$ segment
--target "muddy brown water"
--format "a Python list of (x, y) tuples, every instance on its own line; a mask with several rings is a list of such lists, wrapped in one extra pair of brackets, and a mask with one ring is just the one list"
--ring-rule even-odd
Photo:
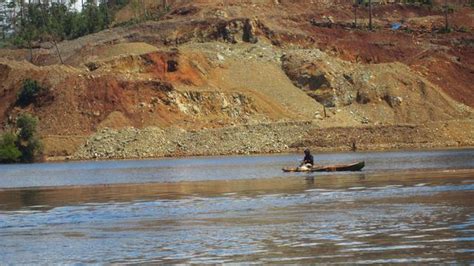
[(82, 162), (0, 166), (0, 264), (107, 263), (341, 263), (375, 264), (386, 263), (474, 263), (474, 149), (418, 152), (353, 153), (319, 154), (314, 158), (321, 163), (365, 160), (367, 165), (363, 172), (346, 173), (283, 174), (279, 168), (293, 165), (300, 159), (300, 155), (208, 157), (136, 161)]

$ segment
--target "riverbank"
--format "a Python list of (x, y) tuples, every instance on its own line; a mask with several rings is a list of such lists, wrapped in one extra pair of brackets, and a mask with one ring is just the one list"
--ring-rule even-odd
[(315, 121), (289, 122), (234, 126), (221, 128), (188, 131), (183, 129), (172, 128), (164, 129), (152, 127), (142, 129), (128, 128), (118, 130), (112, 129), (104, 129), (86, 139), (71, 156), (51, 156), (48, 160), (87, 160), (128, 159), (191, 156), (203, 156), (245, 154), (263, 154), (293, 152), (298, 152), (305, 148), (310, 148), (315, 152), (348, 151), (352, 150), (367, 151), (382, 151), (406, 149), (429, 149), (474, 147), (474, 139), (472, 135), (474, 128), (472, 120), (459, 120), (455, 121), (434, 122), (421, 125), (410, 124), (398, 125), (364, 125), (349, 127), (322, 127)]

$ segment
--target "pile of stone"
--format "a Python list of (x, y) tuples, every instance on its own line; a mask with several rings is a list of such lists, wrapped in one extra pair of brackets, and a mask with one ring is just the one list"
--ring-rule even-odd
[(163, 129), (152, 127), (142, 129), (128, 128), (119, 130), (105, 129), (91, 136), (78, 151), (74, 154), (73, 159), (110, 159), (143, 158), (174, 156), (241, 154), (262, 153), (275, 153), (287, 151), (293, 143), (301, 141), (314, 126), (311, 122), (284, 122), (280, 123), (274, 123), (250, 125), (243, 125), (214, 129), (205, 129), (197, 131), (187, 131), (175, 128)]

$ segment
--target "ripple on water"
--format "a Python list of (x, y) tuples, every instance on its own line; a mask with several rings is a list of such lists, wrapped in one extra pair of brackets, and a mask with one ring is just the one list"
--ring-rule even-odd
[(474, 253), (474, 249), (455, 249), (454, 252), (459, 253), (469, 253), (473, 254)]
[(405, 235), (404, 238), (409, 239), (416, 239), (429, 237), (432, 235)]
[(268, 263), (275, 262), (283, 262), (288, 263), (293, 261), (295, 262), (308, 260), (312, 260), (317, 258), (317, 256), (307, 256), (303, 257), (292, 257), (284, 258), (286, 257), (280, 258), (266, 258), (260, 259), (260, 261), (265, 262), (270, 262)]
[(295, 247), (311, 247), (321, 245), (323, 244), (321, 243), (313, 242), (315, 243), (293, 243), (289, 245), (286, 246)]
[(436, 262), (441, 261), (437, 258), (421, 258), (417, 257), (419, 258), (397, 258), (385, 259), (365, 260), (358, 260), (353, 262), (356, 264), (378, 264), (397, 263), (415, 263), (432, 262)]
[(367, 188), (365, 187), (351, 187), (347, 189), (351, 190), (363, 190)]
[(418, 183), (420, 184), (416, 184), (415, 187), (420, 187), (429, 185), (429, 183)]
[[(148, 196), (145, 201), (138, 199), (67, 205), (45, 210), (32, 210), (0, 213), (0, 236), (2, 240), (0, 255), (9, 264), (34, 263), (41, 264), (94, 262), (99, 263), (238, 263), (243, 261), (270, 263), (350, 262), (357, 263), (407, 263), (444, 262), (448, 259), (453, 260), (453, 252), (458, 253), (459, 263), (472, 261), (473, 225), (473, 204), (465, 199), (472, 198), (473, 185), (453, 181), (453, 185), (436, 185), (436, 181), (408, 185), (382, 186), (388, 182), (369, 182), (344, 179), (338, 189), (315, 188), (313, 184), (290, 182), (291, 188), (263, 190), (251, 187), (244, 191), (224, 193), (219, 189), (210, 195), (203, 193), (185, 193), (190, 187), (181, 187), (177, 197), (162, 199), (158, 195)], [(372, 189), (371, 184), (378, 187)]]
[(345, 249), (344, 252), (360, 252), (364, 251), (368, 252), (377, 251), (385, 251), (398, 250), (402, 250), (417, 249), (424, 248), (427, 246), (421, 245), (396, 245), (394, 246), (377, 246), (369, 247), (351, 248)]
[(429, 243), (434, 243), (451, 242), (472, 242), (474, 241), (474, 237), (458, 237), (454, 238), (450, 238), (438, 239), (426, 240), (420, 241), (418, 242)]
[(419, 231), (423, 232), (427, 232), (440, 231), (447, 230), (450, 228), (448, 227), (439, 227), (435, 228), (428, 228), (420, 229)]
[(308, 193), (315, 192), (334, 192), (339, 190), (322, 189), (316, 188), (318, 189), (308, 189), (304, 191), (306, 192), (310, 192)]
[(363, 242), (362, 242), (355, 241), (351, 242), (344, 242), (336, 243), (337, 246), (358, 246), (367, 244)]

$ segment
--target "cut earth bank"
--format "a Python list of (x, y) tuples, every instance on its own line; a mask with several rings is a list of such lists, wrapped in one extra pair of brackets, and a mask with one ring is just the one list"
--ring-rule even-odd
[[(443, 34), (424, 32), (393, 32), (382, 27), (374, 32), (344, 27), (352, 18), (350, 4), (333, 4), (305, 1), (261, 1), (252, 4), (236, 1), (226, 7), (205, 1), (177, 1), (169, 13), (159, 21), (150, 21), (130, 26), (117, 27), (70, 41), (58, 43), (65, 64), (59, 64), (55, 48), (46, 46), (34, 50), (33, 64), (24, 60), (30, 52), (23, 50), (0, 50), (0, 121), (6, 131), (21, 113), (28, 112), (40, 118), (39, 131), (45, 145), (45, 155), (51, 159), (84, 159), (149, 158), (167, 156), (266, 153), (298, 151), (308, 146), (316, 151), (335, 151), (352, 149), (369, 150), (469, 147), (474, 146), (474, 94), (471, 87), (474, 83), (472, 31)], [(379, 25), (385, 25), (392, 14), (408, 16), (413, 28), (425, 20), (417, 20), (426, 16), (433, 25), (443, 20), (442, 15), (428, 13), (418, 8), (393, 5), (394, 12), (374, 20)], [(28, 78), (38, 80), (42, 86), (48, 88), (47, 93), (27, 106), (16, 106), (16, 97), (23, 81)], [(330, 14), (336, 22), (333, 27), (314, 22), (322, 17)], [(463, 9), (460, 17), (472, 17), (472, 9)]]

